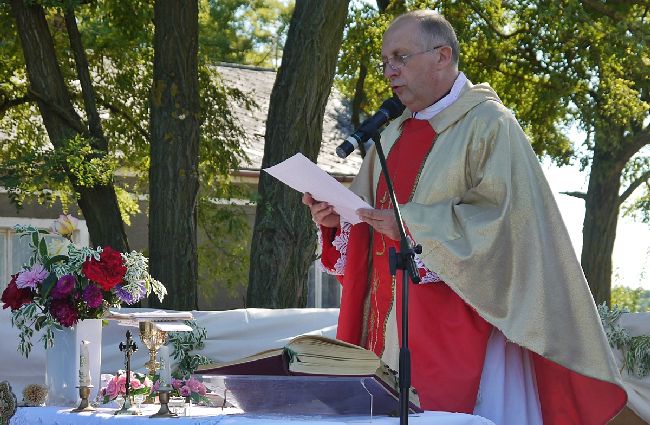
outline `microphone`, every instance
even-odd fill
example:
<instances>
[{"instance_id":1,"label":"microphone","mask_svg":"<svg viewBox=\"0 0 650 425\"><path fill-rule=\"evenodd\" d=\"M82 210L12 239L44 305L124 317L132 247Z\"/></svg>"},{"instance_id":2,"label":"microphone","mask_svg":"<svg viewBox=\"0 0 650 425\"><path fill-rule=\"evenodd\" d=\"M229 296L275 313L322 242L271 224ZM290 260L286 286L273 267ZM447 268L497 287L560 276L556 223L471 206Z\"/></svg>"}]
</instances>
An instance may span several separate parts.
<instances>
[{"instance_id":1,"label":"microphone","mask_svg":"<svg viewBox=\"0 0 650 425\"><path fill-rule=\"evenodd\" d=\"M351 154L361 144L365 149L367 141L368 148L372 142L368 142L377 131L378 129L389 121L401 115L405 107L397 97L391 97L383 102L378 111L372 116L364 121L360 126L358 130L351 135L341 144L336 148L336 154L341 158L345 158Z\"/></svg>"}]
</instances>

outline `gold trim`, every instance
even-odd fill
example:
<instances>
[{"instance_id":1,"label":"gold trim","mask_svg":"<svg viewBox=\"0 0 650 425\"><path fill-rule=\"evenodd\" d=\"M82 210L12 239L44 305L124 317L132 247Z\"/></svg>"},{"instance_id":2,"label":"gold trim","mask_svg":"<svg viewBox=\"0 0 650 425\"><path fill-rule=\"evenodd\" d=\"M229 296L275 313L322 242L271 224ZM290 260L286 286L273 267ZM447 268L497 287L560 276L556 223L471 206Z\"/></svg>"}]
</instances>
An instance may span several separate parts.
<instances>
[{"instance_id":1,"label":"gold trim","mask_svg":"<svg viewBox=\"0 0 650 425\"><path fill-rule=\"evenodd\" d=\"M411 194L410 194L407 202L411 202L413 198L421 176L425 164L432 151L436 141L438 137L438 133L432 128L435 135L431 144L431 146L428 151L425 155L423 160L420 165L420 167L414 181L413 188Z\"/></svg>"}]
</instances>

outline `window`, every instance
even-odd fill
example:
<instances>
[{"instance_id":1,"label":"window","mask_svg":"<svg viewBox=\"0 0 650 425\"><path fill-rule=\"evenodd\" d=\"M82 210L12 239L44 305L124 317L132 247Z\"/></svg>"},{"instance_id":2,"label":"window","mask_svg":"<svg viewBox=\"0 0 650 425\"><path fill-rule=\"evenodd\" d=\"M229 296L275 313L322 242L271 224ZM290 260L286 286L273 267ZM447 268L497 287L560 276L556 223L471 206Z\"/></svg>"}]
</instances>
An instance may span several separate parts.
<instances>
[{"instance_id":1,"label":"window","mask_svg":"<svg viewBox=\"0 0 650 425\"><path fill-rule=\"evenodd\" d=\"M26 225L30 225L42 229L48 229L54 220L52 219L32 219L9 217L0 217L0 291L6 287L10 280L10 276L19 271L30 255L29 242L15 233L13 226L17 224ZM86 246L89 244L89 236L85 220L79 220L78 228L73 234L72 239L77 245ZM60 236L51 235L50 238L60 238Z\"/></svg>"},{"instance_id":2,"label":"window","mask_svg":"<svg viewBox=\"0 0 650 425\"><path fill-rule=\"evenodd\" d=\"M340 308L341 286L337 278L322 271L317 263L321 260L316 260L310 267L308 275L308 294L307 307L318 308Z\"/></svg>"}]
</instances>

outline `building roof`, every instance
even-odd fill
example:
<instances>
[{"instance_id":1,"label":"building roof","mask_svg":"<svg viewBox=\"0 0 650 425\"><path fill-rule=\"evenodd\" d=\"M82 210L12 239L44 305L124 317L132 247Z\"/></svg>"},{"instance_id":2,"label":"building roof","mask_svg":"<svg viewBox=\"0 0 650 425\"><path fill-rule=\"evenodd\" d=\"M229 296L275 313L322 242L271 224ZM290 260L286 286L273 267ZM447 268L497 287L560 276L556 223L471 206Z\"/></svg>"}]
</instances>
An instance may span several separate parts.
<instances>
[{"instance_id":1,"label":"building roof","mask_svg":"<svg viewBox=\"0 0 650 425\"><path fill-rule=\"evenodd\" d=\"M245 142L244 150L250 159L251 164L242 164L242 169L256 171L260 170L264 151L264 139L266 123L271 93L276 77L276 71L242 65L221 63L216 68L228 86L237 88L254 100L259 107L249 111L241 105L233 105L234 112L250 139ZM362 159L357 151L345 159L339 158L335 152L336 148L353 130L349 123L349 109L346 105L342 96L333 88L330 94L324 116L322 142L317 162L319 166L330 174L341 177L357 175Z\"/></svg>"}]
</instances>

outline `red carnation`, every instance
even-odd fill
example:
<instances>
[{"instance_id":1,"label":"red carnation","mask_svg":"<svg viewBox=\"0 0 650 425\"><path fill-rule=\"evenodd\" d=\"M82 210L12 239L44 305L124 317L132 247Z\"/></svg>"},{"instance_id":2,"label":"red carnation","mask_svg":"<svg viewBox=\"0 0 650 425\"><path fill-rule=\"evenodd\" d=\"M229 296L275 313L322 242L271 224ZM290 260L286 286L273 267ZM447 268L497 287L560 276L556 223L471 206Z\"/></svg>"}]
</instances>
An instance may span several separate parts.
<instances>
[{"instance_id":1,"label":"red carnation","mask_svg":"<svg viewBox=\"0 0 650 425\"><path fill-rule=\"evenodd\" d=\"M10 307L11 311L15 311L24 305L33 302L34 292L29 287L25 288L17 288L16 282L18 274L13 275L9 284L4 290L0 299L4 304L3 309Z\"/></svg>"},{"instance_id":2,"label":"red carnation","mask_svg":"<svg viewBox=\"0 0 650 425\"><path fill-rule=\"evenodd\" d=\"M124 266L121 254L110 247L106 246L100 254L100 259L96 260L93 258L86 260L82 266L82 272L87 278L101 286L103 290L108 291L121 282L127 270L126 266Z\"/></svg>"}]
</instances>

